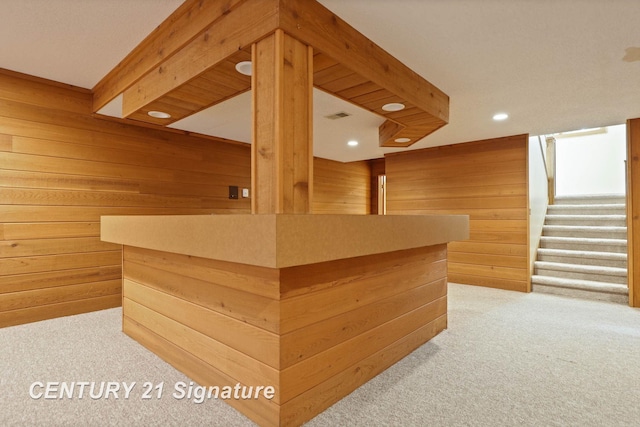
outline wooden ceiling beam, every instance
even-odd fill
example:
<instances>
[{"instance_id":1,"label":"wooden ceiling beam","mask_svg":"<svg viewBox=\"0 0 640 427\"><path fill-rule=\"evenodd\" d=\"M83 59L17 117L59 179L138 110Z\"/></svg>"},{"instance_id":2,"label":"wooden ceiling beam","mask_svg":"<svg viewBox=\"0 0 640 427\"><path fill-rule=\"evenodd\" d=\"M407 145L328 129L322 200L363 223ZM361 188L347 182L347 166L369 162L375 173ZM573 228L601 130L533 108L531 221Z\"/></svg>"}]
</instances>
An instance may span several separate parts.
<instances>
[{"instance_id":1,"label":"wooden ceiling beam","mask_svg":"<svg viewBox=\"0 0 640 427\"><path fill-rule=\"evenodd\" d=\"M280 0L279 25L284 31L333 59L346 68L357 73L378 86L425 112L430 126L423 127L430 133L447 124L449 119L449 98L446 94L378 46L328 9L315 1L301 0ZM385 131L383 146L399 146L394 140L397 136L388 131L394 127L387 124L380 127ZM417 141L413 139L405 146ZM364 109L373 110L369 105ZM396 121L404 125L400 119Z\"/></svg>"},{"instance_id":2,"label":"wooden ceiling beam","mask_svg":"<svg viewBox=\"0 0 640 427\"><path fill-rule=\"evenodd\" d=\"M312 0L188 0L94 88L94 108L95 112L120 93L123 93L123 117L166 125L250 89L249 80L242 81L228 65L247 53L250 46L279 30L314 49L314 86L385 118L385 122L379 129L380 145L390 147L409 146L448 123L449 115L449 99L446 94L410 69L319 3ZM384 111L381 106L388 102L398 102L406 105L408 111L401 113ZM162 106L172 115L172 119L152 119L146 113ZM194 96L193 90L209 87L199 96ZM184 94L186 102L179 102Z\"/></svg>"},{"instance_id":3,"label":"wooden ceiling beam","mask_svg":"<svg viewBox=\"0 0 640 427\"><path fill-rule=\"evenodd\" d=\"M229 10L184 47L151 71L124 92L123 103L123 116L128 117L182 85L187 83L228 58L235 53L247 48L257 41L274 32L277 27L278 13L277 0L244 0Z\"/></svg>"},{"instance_id":4,"label":"wooden ceiling beam","mask_svg":"<svg viewBox=\"0 0 640 427\"><path fill-rule=\"evenodd\" d=\"M245 0L186 0L171 16L164 21L135 48L93 88L93 111L96 112L130 87L143 76L158 66L178 51L205 29L223 17Z\"/></svg>"}]
</instances>

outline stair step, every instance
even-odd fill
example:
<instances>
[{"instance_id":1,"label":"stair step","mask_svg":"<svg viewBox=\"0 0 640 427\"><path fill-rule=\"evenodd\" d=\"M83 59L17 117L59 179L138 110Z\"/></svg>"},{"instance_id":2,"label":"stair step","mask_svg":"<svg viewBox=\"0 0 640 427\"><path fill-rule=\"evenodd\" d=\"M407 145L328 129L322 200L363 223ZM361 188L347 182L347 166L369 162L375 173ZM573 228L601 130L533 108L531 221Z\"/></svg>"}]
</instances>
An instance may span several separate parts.
<instances>
[{"instance_id":1,"label":"stair step","mask_svg":"<svg viewBox=\"0 0 640 427\"><path fill-rule=\"evenodd\" d=\"M599 204L597 205L548 205L547 214L578 215L626 215L626 204Z\"/></svg>"},{"instance_id":2,"label":"stair step","mask_svg":"<svg viewBox=\"0 0 640 427\"><path fill-rule=\"evenodd\" d=\"M534 275L532 278L532 291L537 292L580 298L628 304L628 289L626 285L619 285L586 280L565 279Z\"/></svg>"},{"instance_id":3,"label":"stair step","mask_svg":"<svg viewBox=\"0 0 640 427\"><path fill-rule=\"evenodd\" d=\"M572 264L595 265L600 266L622 268L627 268L627 255L624 253L604 252L557 249L539 248L537 254L538 261Z\"/></svg>"},{"instance_id":4,"label":"stair step","mask_svg":"<svg viewBox=\"0 0 640 427\"><path fill-rule=\"evenodd\" d=\"M548 214L545 218L545 225L566 225L589 226L611 226L626 227L626 215L564 215Z\"/></svg>"},{"instance_id":5,"label":"stair step","mask_svg":"<svg viewBox=\"0 0 640 427\"><path fill-rule=\"evenodd\" d=\"M540 239L540 247L542 248L571 250L592 251L604 252L627 253L627 239L604 239L584 238L564 237L542 236Z\"/></svg>"},{"instance_id":6,"label":"stair step","mask_svg":"<svg viewBox=\"0 0 640 427\"><path fill-rule=\"evenodd\" d=\"M543 236L568 237L591 238L618 239L626 239L627 235L627 227L605 226L580 226L558 225L543 225Z\"/></svg>"},{"instance_id":7,"label":"stair step","mask_svg":"<svg viewBox=\"0 0 640 427\"><path fill-rule=\"evenodd\" d=\"M584 195L562 196L554 196L554 204L624 204L626 201L626 194L596 194L594 195Z\"/></svg>"},{"instance_id":8,"label":"stair step","mask_svg":"<svg viewBox=\"0 0 640 427\"><path fill-rule=\"evenodd\" d=\"M623 268L597 266L576 264L570 264L540 261L536 261L534 264L535 275L544 276L548 276L560 278L593 281L626 285L627 283L627 270Z\"/></svg>"},{"instance_id":9,"label":"stair step","mask_svg":"<svg viewBox=\"0 0 640 427\"><path fill-rule=\"evenodd\" d=\"M628 287L624 285L608 283L590 280L584 280L568 279L536 275L532 277L532 285L542 284L552 286L562 287L585 290L596 292L603 292L624 295L628 295Z\"/></svg>"},{"instance_id":10,"label":"stair step","mask_svg":"<svg viewBox=\"0 0 640 427\"><path fill-rule=\"evenodd\" d=\"M550 293L576 297L628 303L626 198L625 194L601 194L581 196L558 196L548 208L532 277L533 291Z\"/></svg>"}]
</instances>

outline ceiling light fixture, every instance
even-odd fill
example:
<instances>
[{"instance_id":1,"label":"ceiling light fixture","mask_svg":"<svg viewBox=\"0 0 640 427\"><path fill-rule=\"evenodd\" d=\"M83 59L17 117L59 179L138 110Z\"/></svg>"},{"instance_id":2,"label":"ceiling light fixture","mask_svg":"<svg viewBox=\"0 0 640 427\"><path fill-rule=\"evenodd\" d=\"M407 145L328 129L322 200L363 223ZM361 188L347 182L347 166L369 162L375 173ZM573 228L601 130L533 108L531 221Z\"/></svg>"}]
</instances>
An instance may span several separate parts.
<instances>
[{"instance_id":1,"label":"ceiling light fixture","mask_svg":"<svg viewBox=\"0 0 640 427\"><path fill-rule=\"evenodd\" d=\"M411 141L411 139L409 138L396 138L394 141L397 143L407 143Z\"/></svg>"},{"instance_id":2,"label":"ceiling light fixture","mask_svg":"<svg viewBox=\"0 0 640 427\"><path fill-rule=\"evenodd\" d=\"M238 63L237 63L235 67L238 72L244 75L251 76L252 74L252 62L250 61L243 61Z\"/></svg>"},{"instance_id":3,"label":"ceiling light fixture","mask_svg":"<svg viewBox=\"0 0 640 427\"><path fill-rule=\"evenodd\" d=\"M166 119L171 118L171 114L165 112L159 111L150 111L149 110L148 115L154 118L162 119Z\"/></svg>"},{"instance_id":4,"label":"ceiling light fixture","mask_svg":"<svg viewBox=\"0 0 640 427\"><path fill-rule=\"evenodd\" d=\"M506 120L509 116L508 114L504 113L498 113L493 116L493 120L496 121L502 121Z\"/></svg>"},{"instance_id":5,"label":"ceiling light fixture","mask_svg":"<svg viewBox=\"0 0 640 427\"><path fill-rule=\"evenodd\" d=\"M401 103L388 103L382 106L382 110L389 112L402 111L405 107L405 105Z\"/></svg>"},{"instance_id":6,"label":"ceiling light fixture","mask_svg":"<svg viewBox=\"0 0 640 427\"><path fill-rule=\"evenodd\" d=\"M347 145L353 147L357 146L359 144L358 141L354 140L351 140L347 142Z\"/></svg>"}]
</instances>

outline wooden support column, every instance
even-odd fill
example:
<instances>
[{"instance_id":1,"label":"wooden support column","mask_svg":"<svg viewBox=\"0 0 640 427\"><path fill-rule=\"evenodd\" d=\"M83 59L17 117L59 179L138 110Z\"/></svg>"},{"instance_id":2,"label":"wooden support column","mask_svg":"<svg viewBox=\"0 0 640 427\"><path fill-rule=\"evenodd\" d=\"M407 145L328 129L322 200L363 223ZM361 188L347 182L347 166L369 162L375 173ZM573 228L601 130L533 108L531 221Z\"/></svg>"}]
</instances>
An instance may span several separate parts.
<instances>
[{"instance_id":1,"label":"wooden support column","mask_svg":"<svg viewBox=\"0 0 640 427\"><path fill-rule=\"evenodd\" d=\"M275 33L253 45L252 50L253 73L252 78L253 97L252 102L253 125L252 134L252 214L291 213L311 213L313 168L312 121L313 58L312 48L291 37L278 28Z\"/></svg>"},{"instance_id":2,"label":"wooden support column","mask_svg":"<svg viewBox=\"0 0 640 427\"><path fill-rule=\"evenodd\" d=\"M629 305L633 307L640 307L640 260L638 256L640 251L640 118L628 120L627 125L627 220L628 246L628 275L629 297Z\"/></svg>"}]
</instances>

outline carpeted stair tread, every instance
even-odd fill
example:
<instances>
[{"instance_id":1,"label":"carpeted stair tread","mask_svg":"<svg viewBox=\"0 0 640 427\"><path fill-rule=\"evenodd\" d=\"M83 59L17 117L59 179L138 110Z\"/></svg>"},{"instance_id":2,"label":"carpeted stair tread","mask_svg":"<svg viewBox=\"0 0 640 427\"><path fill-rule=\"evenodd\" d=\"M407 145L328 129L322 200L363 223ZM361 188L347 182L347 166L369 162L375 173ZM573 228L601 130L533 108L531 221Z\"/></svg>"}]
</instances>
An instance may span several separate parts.
<instances>
[{"instance_id":1,"label":"carpeted stair tread","mask_svg":"<svg viewBox=\"0 0 640 427\"><path fill-rule=\"evenodd\" d=\"M586 215L568 214L564 215L558 214L547 214L545 220L545 225L570 225L591 226L615 226L626 227L626 215L596 215L590 214Z\"/></svg>"},{"instance_id":2,"label":"carpeted stair tread","mask_svg":"<svg viewBox=\"0 0 640 427\"><path fill-rule=\"evenodd\" d=\"M628 289L626 285L617 284L586 280L570 279L546 276L535 275L531 277L534 288L536 284L564 288L595 292L600 292L624 295L628 295Z\"/></svg>"},{"instance_id":3,"label":"carpeted stair tread","mask_svg":"<svg viewBox=\"0 0 640 427\"><path fill-rule=\"evenodd\" d=\"M627 270L623 268L609 267L589 265L573 264L539 261L535 261L535 268L540 269L560 271L571 272L605 275L624 277L627 277Z\"/></svg>"},{"instance_id":4,"label":"carpeted stair tread","mask_svg":"<svg viewBox=\"0 0 640 427\"><path fill-rule=\"evenodd\" d=\"M572 208L579 208L587 210L592 208L605 209L618 209L627 207L624 203L597 203L595 204L556 204L548 206L549 209L554 210L564 210Z\"/></svg>"},{"instance_id":5,"label":"carpeted stair tread","mask_svg":"<svg viewBox=\"0 0 640 427\"><path fill-rule=\"evenodd\" d=\"M592 194L590 195L556 195L554 198L554 204L585 204L620 203L624 204L626 201L626 194Z\"/></svg>"},{"instance_id":6,"label":"carpeted stair tread","mask_svg":"<svg viewBox=\"0 0 640 427\"><path fill-rule=\"evenodd\" d=\"M602 259L622 261L627 261L627 254L623 253L607 252L572 250L561 249L541 248L538 251L538 255L561 256L576 258L598 259Z\"/></svg>"},{"instance_id":7,"label":"carpeted stair tread","mask_svg":"<svg viewBox=\"0 0 640 427\"><path fill-rule=\"evenodd\" d=\"M555 230L578 231L591 231L614 232L626 232L627 228L623 226L596 226L574 225L543 225L543 231Z\"/></svg>"},{"instance_id":8,"label":"carpeted stair tread","mask_svg":"<svg viewBox=\"0 0 640 427\"><path fill-rule=\"evenodd\" d=\"M624 239L594 238L563 237L561 236L542 236L541 241L549 242L553 242L575 244L579 243L597 246L598 245L604 245L623 246L626 248L628 242Z\"/></svg>"},{"instance_id":9,"label":"carpeted stair tread","mask_svg":"<svg viewBox=\"0 0 640 427\"><path fill-rule=\"evenodd\" d=\"M597 238L620 239L626 238L627 231L626 227L614 226L594 226L572 225L543 225L543 234L546 236L569 237L586 238Z\"/></svg>"},{"instance_id":10,"label":"carpeted stair tread","mask_svg":"<svg viewBox=\"0 0 640 427\"><path fill-rule=\"evenodd\" d=\"M548 206L532 278L533 290L582 298L623 301L628 294L627 283L627 254L626 199L624 195L602 195L562 196L555 198L555 204Z\"/></svg>"},{"instance_id":11,"label":"carpeted stair tread","mask_svg":"<svg viewBox=\"0 0 640 427\"><path fill-rule=\"evenodd\" d=\"M625 220L627 216L614 214L608 215L604 214L600 215L596 214L597 215L586 214L588 215L581 215L569 214L565 215L559 214L549 214L551 215L546 215L546 219L555 219L574 220L578 221L587 220L599 220L608 221Z\"/></svg>"},{"instance_id":12,"label":"carpeted stair tread","mask_svg":"<svg viewBox=\"0 0 640 427\"><path fill-rule=\"evenodd\" d=\"M627 268L627 256L625 253L613 252L601 252L585 250L565 249L559 249L539 248L537 254L537 261L544 262L550 262L583 265L593 265L610 267Z\"/></svg>"},{"instance_id":13,"label":"carpeted stair tread","mask_svg":"<svg viewBox=\"0 0 640 427\"><path fill-rule=\"evenodd\" d=\"M627 268L627 257L625 253L607 252L599 252L586 250L564 249L555 249L539 248L537 254L537 261L564 263L570 264L593 265L605 266L610 267Z\"/></svg>"}]
</instances>

